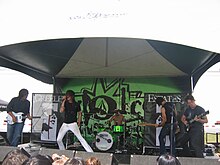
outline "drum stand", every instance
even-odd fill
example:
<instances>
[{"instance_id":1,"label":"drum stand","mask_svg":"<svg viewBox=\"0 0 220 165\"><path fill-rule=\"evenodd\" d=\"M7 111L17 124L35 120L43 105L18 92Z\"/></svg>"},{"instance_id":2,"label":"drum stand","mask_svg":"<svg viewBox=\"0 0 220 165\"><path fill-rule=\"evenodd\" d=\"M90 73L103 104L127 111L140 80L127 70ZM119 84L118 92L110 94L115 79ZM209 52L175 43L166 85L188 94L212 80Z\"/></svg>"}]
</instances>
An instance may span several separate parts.
<instances>
[{"instance_id":1,"label":"drum stand","mask_svg":"<svg viewBox=\"0 0 220 165\"><path fill-rule=\"evenodd\" d=\"M87 129L85 125L85 121L83 120L82 124L79 129L80 129L80 131L82 135L85 139L87 139L87 135L86 137L87 133Z\"/></svg>"},{"instance_id":2,"label":"drum stand","mask_svg":"<svg viewBox=\"0 0 220 165\"><path fill-rule=\"evenodd\" d=\"M128 128L130 129L130 135L128 139L128 141L127 139L125 143L124 144L124 148L127 147L131 147L133 149L137 150L141 149L139 148L133 144L132 145L132 140L133 138L132 137L133 129L137 127L135 126L136 127L132 127ZM137 140L139 140L138 138Z\"/></svg>"},{"instance_id":3,"label":"drum stand","mask_svg":"<svg viewBox=\"0 0 220 165\"><path fill-rule=\"evenodd\" d=\"M124 122L124 126L123 139L123 145L122 149L124 149L121 151L126 152L127 152L126 145L126 124Z\"/></svg>"},{"instance_id":4,"label":"drum stand","mask_svg":"<svg viewBox=\"0 0 220 165\"><path fill-rule=\"evenodd\" d=\"M117 146L115 150L115 153L122 153L122 151L120 149L120 135L118 135L117 138Z\"/></svg>"},{"instance_id":5,"label":"drum stand","mask_svg":"<svg viewBox=\"0 0 220 165\"><path fill-rule=\"evenodd\" d=\"M126 125L125 122L123 126L124 128L122 133L116 133L118 134L117 139L117 146L115 150L115 153L120 153L127 152L126 145L125 146L126 142L126 137L125 139L126 131ZM123 137L123 143L122 148L120 148L121 144L120 146L121 141L122 140L120 139L122 135Z\"/></svg>"}]
</instances>

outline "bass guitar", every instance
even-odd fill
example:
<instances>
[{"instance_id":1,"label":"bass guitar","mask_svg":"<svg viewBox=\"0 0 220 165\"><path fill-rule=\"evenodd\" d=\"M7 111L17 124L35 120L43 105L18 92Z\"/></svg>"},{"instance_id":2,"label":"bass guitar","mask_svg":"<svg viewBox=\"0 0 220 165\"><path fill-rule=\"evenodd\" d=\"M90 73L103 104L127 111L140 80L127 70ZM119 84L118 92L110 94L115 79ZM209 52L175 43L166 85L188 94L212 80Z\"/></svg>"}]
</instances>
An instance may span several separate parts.
<instances>
[{"instance_id":1,"label":"bass guitar","mask_svg":"<svg viewBox=\"0 0 220 165\"><path fill-rule=\"evenodd\" d=\"M28 117L22 115L25 113L21 112L17 112L19 113L12 112L13 114L16 118L16 123L22 123L24 120L25 119ZM7 119L7 123L11 125L15 123L12 118L11 115L8 114Z\"/></svg>"}]
</instances>

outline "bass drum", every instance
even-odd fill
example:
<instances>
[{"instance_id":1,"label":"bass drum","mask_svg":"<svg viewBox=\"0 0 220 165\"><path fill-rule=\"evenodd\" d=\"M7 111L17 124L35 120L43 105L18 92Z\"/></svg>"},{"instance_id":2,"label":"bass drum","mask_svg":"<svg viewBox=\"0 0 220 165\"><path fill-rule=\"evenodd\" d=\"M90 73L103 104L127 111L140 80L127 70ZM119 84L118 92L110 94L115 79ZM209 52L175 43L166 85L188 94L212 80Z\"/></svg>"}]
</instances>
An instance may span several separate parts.
<instances>
[{"instance_id":1,"label":"bass drum","mask_svg":"<svg viewBox=\"0 0 220 165\"><path fill-rule=\"evenodd\" d=\"M110 149L112 147L113 143L113 139L111 135L107 132L103 131L105 132L101 132L96 135L96 142L95 144L97 148L98 149L102 151L106 151Z\"/></svg>"}]
</instances>

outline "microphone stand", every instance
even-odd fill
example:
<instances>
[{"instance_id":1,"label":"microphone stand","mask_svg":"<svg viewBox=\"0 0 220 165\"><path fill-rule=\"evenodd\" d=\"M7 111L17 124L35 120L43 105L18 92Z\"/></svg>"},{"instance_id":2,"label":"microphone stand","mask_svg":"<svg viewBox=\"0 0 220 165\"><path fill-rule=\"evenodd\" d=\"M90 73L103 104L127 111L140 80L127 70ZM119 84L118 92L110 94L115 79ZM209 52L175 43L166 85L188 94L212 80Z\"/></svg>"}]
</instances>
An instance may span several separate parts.
<instances>
[{"instance_id":1,"label":"microphone stand","mask_svg":"<svg viewBox=\"0 0 220 165\"><path fill-rule=\"evenodd\" d=\"M174 106L172 105L171 119L171 123L170 128L171 126L170 131L170 154L173 155L174 153L173 148L174 142L175 144L174 137Z\"/></svg>"}]
</instances>

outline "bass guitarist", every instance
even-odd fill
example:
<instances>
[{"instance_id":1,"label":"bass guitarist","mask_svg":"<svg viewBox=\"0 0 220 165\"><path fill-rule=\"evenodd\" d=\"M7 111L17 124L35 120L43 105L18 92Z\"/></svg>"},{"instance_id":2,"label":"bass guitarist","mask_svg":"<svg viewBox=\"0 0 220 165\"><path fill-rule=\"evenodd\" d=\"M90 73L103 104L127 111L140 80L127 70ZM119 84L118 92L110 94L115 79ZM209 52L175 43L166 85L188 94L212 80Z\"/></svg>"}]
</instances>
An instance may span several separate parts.
<instances>
[{"instance_id":1,"label":"bass guitarist","mask_svg":"<svg viewBox=\"0 0 220 165\"><path fill-rule=\"evenodd\" d=\"M181 144L183 148L183 150L186 155L183 156L192 156L190 150L191 147L194 150L195 154L196 157L203 158L204 140L204 128L203 124L208 122L206 115L202 115L200 114L205 114L205 110L200 106L197 105L193 96L192 95L188 95L185 97L185 101L188 107L185 111L181 118L181 120L188 128L187 132L186 133L182 139ZM190 143L190 147L186 144L189 142ZM193 120L195 122L192 122L192 118Z\"/></svg>"},{"instance_id":2,"label":"bass guitarist","mask_svg":"<svg viewBox=\"0 0 220 165\"><path fill-rule=\"evenodd\" d=\"M23 117L27 116L26 117L31 120L32 118L30 115L30 103L27 99L28 94L28 90L26 89L21 89L19 92L19 93L18 97L16 97L12 98L7 107L8 118L7 127L7 139L10 146L14 146L16 147L19 143L21 136L23 130L24 124L25 119L18 121L18 118L16 118L16 113L19 113L23 115Z\"/></svg>"},{"instance_id":3,"label":"bass guitarist","mask_svg":"<svg viewBox=\"0 0 220 165\"><path fill-rule=\"evenodd\" d=\"M175 107L172 103L168 102L162 97L157 97L155 101L160 107L161 105L162 123L157 126L162 128L159 135L160 149L160 155L162 155L166 153L165 143L165 139L167 135L169 135L170 143L170 154L175 156L176 152L175 147L175 134L174 134L176 130L177 123L176 119L177 113Z\"/></svg>"}]
</instances>

